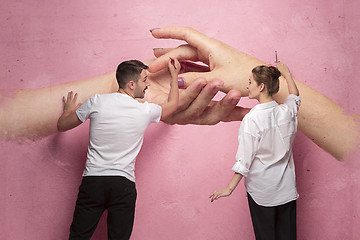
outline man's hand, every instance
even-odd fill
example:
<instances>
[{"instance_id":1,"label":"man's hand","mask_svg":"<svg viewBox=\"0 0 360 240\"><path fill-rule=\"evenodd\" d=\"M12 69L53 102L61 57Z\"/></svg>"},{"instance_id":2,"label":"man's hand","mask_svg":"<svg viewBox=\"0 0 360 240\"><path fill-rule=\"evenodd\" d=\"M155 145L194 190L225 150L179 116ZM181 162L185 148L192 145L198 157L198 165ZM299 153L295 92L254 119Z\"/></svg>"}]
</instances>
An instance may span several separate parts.
<instances>
[{"instance_id":1,"label":"man's hand","mask_svg":"<svg viewBox=\"0 0 360 240\"><path fill-rule=\"evenodd\" d=\"M72 112L75 112L77 109L81 104L79 102L77 105L77 99L78 95L76 92L74 95L73 91L69 91L71 92L68 92L67 98L63 97L64 108L63 111L68 114Z\"/></svg>"},{"instance_id":2,"label":"man's hand","mask_svg":"<svg viewBox=\"0 0 360 240\"><path fill-rule=\"evenodd\" d=\"M57 127L58 131L63 132L71 129L75 127L76 127L82 123L78 118L76 114L76 112L77 108L81 105L80 103L76 104L78 96L76 92L75 96L71 90L70 93L69 91L66 100L64 95L63 99L64 105L64 109L62 114L58 120L57 125Z\"/></svg>"}]
</instances>

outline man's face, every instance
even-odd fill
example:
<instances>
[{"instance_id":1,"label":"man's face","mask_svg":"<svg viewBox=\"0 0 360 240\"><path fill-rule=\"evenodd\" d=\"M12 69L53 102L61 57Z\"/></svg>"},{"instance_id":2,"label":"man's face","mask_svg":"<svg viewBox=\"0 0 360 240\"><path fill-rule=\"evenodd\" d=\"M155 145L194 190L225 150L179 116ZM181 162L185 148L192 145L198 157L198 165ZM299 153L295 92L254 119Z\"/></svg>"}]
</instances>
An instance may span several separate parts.
<instances>
[{"instance_id":1,"label":"man's face","mask_svg":"<svg viewBox=\"0 0 360 240\"><path fill-rule=\"evenodd\" d=\"M145 92L148 87L149 85L150 87L150 82L148 81L148 77L147 70L145 70L143 69L141 73L137 83L135 84L134 95L135 98L144 98Z\"/></svg>"}]
</instances>

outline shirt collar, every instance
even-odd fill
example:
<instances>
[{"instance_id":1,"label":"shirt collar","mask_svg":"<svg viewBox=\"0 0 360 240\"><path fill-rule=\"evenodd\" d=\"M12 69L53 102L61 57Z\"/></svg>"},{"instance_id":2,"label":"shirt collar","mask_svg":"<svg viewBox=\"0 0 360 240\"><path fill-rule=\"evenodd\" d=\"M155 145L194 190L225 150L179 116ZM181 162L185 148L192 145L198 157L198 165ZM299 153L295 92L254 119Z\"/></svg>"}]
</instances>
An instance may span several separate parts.
<instances>
[{"instance_id":1,"label":"shirt collar","mask_svg":"<svg viewBox=\"0 0 360 240\"><path fill-rule=\"evenodd\" d=\"M128 95L129 94L117 92L115 93L119 95L118 96L130 98L135 100L135 99Z\"/></svg>"},{"instance_id":2,"label":"shirt collar","mask_svg":"<svg viewBox=\"0 0 360 240\"><path fill-rule=\"evenodd\" d=\"M254 109L259 110L271 108L278 106L278 103L276 101L273 101L265 103L255 105L253 108Z\"/></svg>"}]
</instances>

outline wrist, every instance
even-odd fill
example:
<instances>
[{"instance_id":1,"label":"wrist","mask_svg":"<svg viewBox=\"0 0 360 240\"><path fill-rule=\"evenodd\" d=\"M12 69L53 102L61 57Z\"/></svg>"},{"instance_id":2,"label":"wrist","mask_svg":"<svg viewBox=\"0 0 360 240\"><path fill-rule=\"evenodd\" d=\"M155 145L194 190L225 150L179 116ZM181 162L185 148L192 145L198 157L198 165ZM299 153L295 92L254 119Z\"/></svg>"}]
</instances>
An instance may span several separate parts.
<instances>
[{"instance_id":1,"label":"wrist","mask_svg":"<svg viewBox=\"0 0 360 240\"><path fill-rule=\"evenodd\" d=\"M171 77L173 80L178 78L178 74L176 73L171 73Z\"/></svg>"},{"instance_id":2,"label":"wrist","mask_svg":"<svg viewBox=\"0 0 360 240\"><path fill-rule=\"evenodd\" d=\"M231 194L233 192L235 188L230 186L227 186L227 188Z\"/></svg>"},{"instance_id":3,"label":"wrist","mask_svg":"<svg viewBox=\"0 0 360 240\"><path fill-rule=\"evenodd\" d=\"M64 109L63 114L61 115L67 116L71 114L76 112L76 110Z\"/></svg>"}]
</instances>

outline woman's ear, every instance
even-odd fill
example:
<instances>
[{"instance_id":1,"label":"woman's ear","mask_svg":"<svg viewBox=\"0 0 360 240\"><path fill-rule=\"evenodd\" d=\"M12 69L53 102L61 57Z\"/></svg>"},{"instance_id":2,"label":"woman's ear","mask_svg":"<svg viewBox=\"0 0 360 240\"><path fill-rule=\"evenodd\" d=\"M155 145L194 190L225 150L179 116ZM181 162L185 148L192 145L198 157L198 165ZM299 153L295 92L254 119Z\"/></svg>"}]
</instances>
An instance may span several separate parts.
<instances>
[{"instance_id":1,"label":"woman's ear","mask_svg":"<svg viewBox=\"0 0 360 240\"><path fill-rule=\"evenodd\" d=\"M265 84L263 83L261 83L260 86L260 92L262 92L265 88Z\"/></svg>"}]
</instances>

